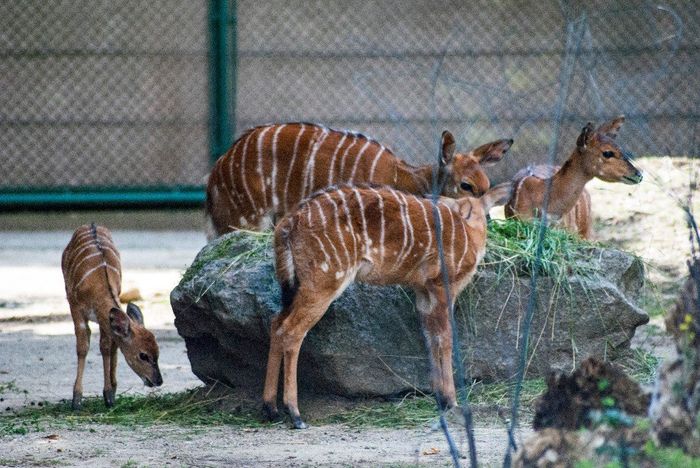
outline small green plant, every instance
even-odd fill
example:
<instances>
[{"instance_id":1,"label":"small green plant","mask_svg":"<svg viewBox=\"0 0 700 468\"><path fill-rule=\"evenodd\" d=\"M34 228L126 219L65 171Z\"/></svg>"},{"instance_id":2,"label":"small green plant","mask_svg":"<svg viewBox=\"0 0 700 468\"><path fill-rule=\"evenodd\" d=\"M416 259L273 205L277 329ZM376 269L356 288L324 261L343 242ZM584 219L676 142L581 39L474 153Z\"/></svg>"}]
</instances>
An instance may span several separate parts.
<instances>
[{"instance_id":1,"label":"small green plant","mask_svg":"<svg viewBox=\"0 0 700 468\"><path fill-rule=\"evenodd\" d=\"M510 383L493 383L484 385L479 389L470 393L469 400L471 404L480 405L498 405L505 406L510 405L510 398L512 397L514 384ZM521 392L521 404L526 407L532 405L537 398L544 393L547 387L543 379L539 378L537 379L531 379L523 381Z\"/></svg>"},{"instance_id":2,"label":"small green plant","mask_svg":"<svg viewBox=\"0 0 700 468\"><path fill-rule=\"evenodd\" d=\"M27 409L14 415L0 419L0 434L24 434L41 429L42 425L64 425L70 427L85 423L106 424L129 426L164 424L174 424L184 426L196 426L229 425L245 427L259 427L263 426L258 414L252 410L244 410L238 405L234 411L225 410L227 400L233 397L225 396L212 397L196 389L172 394L141 396L120 395L112 408L105 408L102 398L86 398L80 411L73 411L70 402L44 405L44 407Z\"/></svg>"},{"instance_id":3,"label":"small green plant","mask_svg":"<svg viewBox=\"0 0 700 468\"><path fill-rule=\"evenodd\" d=\"M20 393L24 393L26 394L28 392L23 390L18 387L17 386L14 380L13 381L5 382L0 382L0 395L8 393L13 393L17 394Z\"/></svg>"},{"instance_id":4,"label":"small green plant","mask_svg":"<svg viewBox=\"0 0 700 468\"><path fill-rule=\"evenodd\" d=\"M489 223L487 245L484 264L496 264L509 269L513 268L520 274L530 275L537 269L538 274L558 279L567 276L572 273L583 274L591 274L596 272L586 263L582 263L591 247L598 245L581 239L575 235L564 230L552 228L547 228L542 243L539 266L537 266L537 258L540 230L539 223L525 222L514 219L506 220L493 220Z\"/></svg>"},{"instance_id":5,"label":"small green plant","mask_svg":"<svg viewBox=\"0 0 700 468\"><path fill-rule=\"evenodd\" d=\"M215 243L210 249L203 252L198 256L183 275L181 283L189 281L201 270L203 266L212 261L223 258L235 251L236 253L229 265L222 270L221 275L233 267L248 264L261 258L265 258L273 236L273 231L256 232L252 231L239 230L234 233L224 237Z\"/></svg>"},{"instance_id":6,"label":"small green plant","mask_svg":"<svg viewBox=\"0 0 700 468\"><path fill-rule=\"evenodd\" d=\"M431 397L409 395L398 401L390 402L369 402L346 411L321 418L315 423L326 424L343 424L353 427L409 428L429 424L437 418L437 412L435 400Z\"/></svg>"},{"instance_id":7,"label":"small green plant","mask_svg":"<svg viewBox=\"0 0 700 468\"><path fill-rule=\"evenodd\" d=\"M0 418L0 436L9 435L24 435L28 433L42 430L41 422L39 417L35 415L32 415L25 418L20 418L6 417Z\"/></svg>"},{"instance_id":8,"label":"small green plant","mask_svg":"<svg viewBox=\"0 0 700 468\"><path fill-rule=\"evenodd\" d=\"M658 367L661 361L659 357L655 355L651 352L640 348L634 348L630 357L624 365L626 373L641 384L650 384L655 380Z\"/></svg>"},{"instance_id":9,"label":"small green plant","mask_svg":"<svg viewBox=\"0 0 700 468\"><path fill-rule=\"evenodd\" d=\"M349 425L355 427L411 428L434 423L438 415L435 399L431 396L421 395L408 395L398 401L382 402L371 401L346 411L320 418L316 423L327 424L332 423ZM504 406L509 404L509 399L512 392L512 385L503 383L494 383L481 385L469 392L468 398L471 405L477 406ZM531 404L546 389L543 379L524 380L521 403L526 406Z\"/></svg>"},{"instance_id":10,"label":"small green plant","mask_svg":"<svg viewBox=\"0 0 700 468\"><path fill-rule=\"evenodd\" d=\"M675 299L675 295L668 295L664 296L659 285L651 281L646 281L640 298L638 302L640 307L648 313L650 317L663 316L670 307L672 307ZM645 261L645 268L649 274L649 272L656 269L653 265Z\"/></svg>"},{"instance_id":11,"label":"small green plant","mask_svg":"<svg viewBox=\"0 0 700 468\"><path fill-rule=\"evenodd\" d=\"M693 457L685 453L679 448L664 448L658 447L653 441L648 440L644 446L642 451L643 455L654 463L654 466L667 467L700 468L700 458Z\"/></svg>"}]
</instances>

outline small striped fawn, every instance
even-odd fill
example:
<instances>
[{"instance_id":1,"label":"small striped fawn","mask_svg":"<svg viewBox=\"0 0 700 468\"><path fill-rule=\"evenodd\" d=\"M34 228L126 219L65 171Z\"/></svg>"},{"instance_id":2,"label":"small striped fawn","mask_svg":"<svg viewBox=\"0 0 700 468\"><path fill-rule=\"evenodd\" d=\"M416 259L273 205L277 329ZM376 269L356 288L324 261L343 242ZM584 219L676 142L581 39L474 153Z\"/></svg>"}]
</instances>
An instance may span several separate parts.
<instances>
[{"instance_id":1,"label":"small striped fawn","mask_svg":"<svg viewBox=\"0 0 700 468\"><path fill-rule=\"evenodd\" d=\"M620 116L602 125L596 130L590 122L583 128L577 140L576 147L566 162L561 166L540 165L522 169L513 178L513 195L504 208L506 217L527 220L542 216L546 191L550 190L547 211L547 216L552 223L575 233L586 240L592 237L592 219L590 194L585 188L586 183L595 177L607 182L621 182L625 184L639 184L642 180L642 173L632 164L629 153L622 150L615 140L618 131L624 121L624 117Z\"/></svg>"},{"instance_id":2,"label":"small striped fawn","mask_svg":"<svg viewBox=\"0 0 700 468\"><path fill-rule=\"evenodd\" d=\"M452 371L452 338L447 290L456 297L470 281L485 252L487 213L493 205L506 203L513 185L505 183L488 190L482 197L441 198L435 204L430 200L386 187L360 186L344 186L327 188L301 203L298 210L285 216L276 227L274 235L276 274L282 290L282 310L272 321L270 346L264 390L264 411L269 419L277 418L277 391L280 368L284 363L283 400L296 428L305 428L297 404L297 364L300 347L306 334L324 314L330 304L353 281L384 285L401 284L413 289L432 365L431 382L441 408L457 406ZM443 282L436 226L441 225L441 237L449 284Z\"/></svg>"},{"instance_id":3,"label":"small striped fawn","mask_svg":"<svg viewBox=\"0 0 700 468\"><path fill-rule=\"evenodd\" d=\"M153 334L144 327L142 312L136 305L129 303L125 314L120 307L118 299L121 287L121 270L120 257L108 229L94 224L80 226L74 233L62 255L62 267L67 297L69 303L77 341L78 369L73 391L72 407L77 410L81 407L82 393L82 381L86 358L90 343L90 331L88 321L98 322L100 332L100 350L103 361L104 384L103 395L106 406L113 407L117 383L116 375L117 363L117 347L121 350L128 364L148 387L159 386L163 383L158 364L159 349Z\"/></svg>"},{"instance_id":4,"label":"small striped fawn","mask_svg":"<svg viewBox=\"0 0 700 468\"><path fill-rule=\"evenodd\" d=\"M246 131L216 163L208 179L206 207L209 239L238 228L262 230L272 226L285 214L296 207L299 202L313 193L331 185L369 183L389 186L408 193L422 195L432 190L434 173L432 165L414 167L395 156L390 149L359 133L333 130L316 124L298 123L260 126ZM480 196L489 189L489 180L482 168L500 160L512 144L513 140L499 140L481 146L465 154L455 152L455 139L447 130L442 137L442 158L436 173L440 182L444 182L443 195L457 198L465 195Z\"/></svg>"}]
</instances>

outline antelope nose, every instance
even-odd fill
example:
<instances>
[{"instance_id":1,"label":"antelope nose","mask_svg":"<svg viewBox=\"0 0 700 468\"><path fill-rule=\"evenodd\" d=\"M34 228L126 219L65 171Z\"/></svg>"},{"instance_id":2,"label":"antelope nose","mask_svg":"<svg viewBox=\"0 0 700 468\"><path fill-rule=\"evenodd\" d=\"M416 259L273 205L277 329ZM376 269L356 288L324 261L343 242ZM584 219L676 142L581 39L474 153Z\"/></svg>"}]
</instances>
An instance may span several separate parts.
<instances>
[{"instance_id":1,"label":"antelope nose","mask_svg":"<svg viewBox=\"0 0 700 468\"><path fill-rule=\"evenodd\" d=\"M154 386L156 386L157 387L162 385L163 384L163 380L159 369L157 368L155 371L153 381Z\"/></svg>"},{"instance_id":2,"label":"antelope nose","mask_svg":"<svg viewBox=\"0 0 700 468\"><path fill-rule=\"evenodd\" d=\"M641 183L643 179L643 175L641 171L637 170L635 170L635 172L631 175L623 178L623 182L632 185Z\"/></svg>"}]
</instances>

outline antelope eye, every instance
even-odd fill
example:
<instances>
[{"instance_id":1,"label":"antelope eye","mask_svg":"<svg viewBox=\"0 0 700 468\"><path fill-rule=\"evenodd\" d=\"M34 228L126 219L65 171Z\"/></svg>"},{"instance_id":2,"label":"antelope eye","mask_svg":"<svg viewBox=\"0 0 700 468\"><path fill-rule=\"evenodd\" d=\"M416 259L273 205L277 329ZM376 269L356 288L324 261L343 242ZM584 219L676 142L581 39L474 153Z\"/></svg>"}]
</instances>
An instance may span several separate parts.
<instances>
[{"instance_id":1,"label":"antelope eye","mask_svg":"<svg viewBox=\"0 0 700 468\"><path fill-rule=\"evenodd\" d=\"M472 185L466 182L461 182L460 186L462 190L467 191L473 193L473 189Z\"/></svg>"},{"instance_id":2,"label":"antelope eye","mask_svg":"<svg viewBox=\"0 0 700 468\"><path fill-rule=\"evenodd\" d=\"M143 361L148 362L149 359L147 354L143 352L140 352L139 354L139 358Z\"/></svg>"},{"instance_id":3,"label":"antelope eye","mask_svg":"<svg viewBox=\"0 0 700 468\"><path fill-rule=\"evenodd\" d=\"M606 158L610 158L614 156L614 152L612 151L605 151L601 154Z\"/></svg>"}]
</instances>

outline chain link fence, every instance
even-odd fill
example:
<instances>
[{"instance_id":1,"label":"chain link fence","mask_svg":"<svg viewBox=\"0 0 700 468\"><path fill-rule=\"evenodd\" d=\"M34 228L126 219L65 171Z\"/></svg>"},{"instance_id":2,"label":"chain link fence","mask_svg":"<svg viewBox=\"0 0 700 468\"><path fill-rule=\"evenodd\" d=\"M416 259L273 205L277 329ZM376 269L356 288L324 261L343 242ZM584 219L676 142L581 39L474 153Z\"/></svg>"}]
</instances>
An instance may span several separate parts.
<instances>
[{"instance_id":1,"label":"chain link fence","mask_svg":"<svg viewBox=\"0 0 700 468\"><path fill-rule=\"evenodd\" d=\"M0 1L0 158L4 170L0 189L45 189L87 187L108 187L121 188L201 185L209 166L208 143L209 110L208 101L208 41L207 2L186 0L127 0L111 1L43 0L17 1Z\"/></svg>"},{"instance_id":2,"label":"chain link fence","mask_svg":"<svg viewBox=\"0 0 700 468\"><path fill-rule=\"evenodd\" d=\"M698 155L700 13L693 2L677 0L655 4L644 1L528 2L509 0L478 2L399 0L357 0L265 1L241 0L228 2L237 49L229 51L235 71L230 99L231 141L246 128L269 122L304 120L363 131L391 147L397 154L414 163L433 162L439 133L451 129L463 149L500 137L516 138L508 163L494 167L493 178L505 178L529 162L544 161L553 144L559 162L565 158L583 124L619 114L629 117L619 140L637 155ZM29 0L21 2L1 0L0 5L0 156L3 170L0 191L96 187L137 188L201 186L211 164L210 128L220 116L210 113L210 2L203 0ZM580 23L583 33L577 44L567 44L567 26ZM562 77L562 63L573 56L572 76Z\"/></svg>"},{"instance_id":3,"label":"chain link fence","mask_svg":"<svg viewBox=\"0 0 700 468\"><path fill-rule=\"evenodd\" d=\"M568 156L581 129L587 122L625 113L628 122L619 139L636 154L698 155L699 66L700 12L692 2L674 1L659 5L644 1L598 2L525 2L509 0L490 2L422 1L415 0L371 1L324 0L303 2L266 1L238 1L238 83L237 130L270 121L317 121L333 127L358 129L389 145L398 154L413 162L434 162L438 138L443 129L451 129L464 149L498 138L515 137L510 163L493 169L493 176L507 177L530 161L545 161L556 132L561 132L556 152L559 162ZM570 50L575 63L570 81L562 78L562 63L567 55L567 24L583 21L583 39ZM565 85L569 92L559 121L556 112Z\"/></svg>"}]
</instances>

